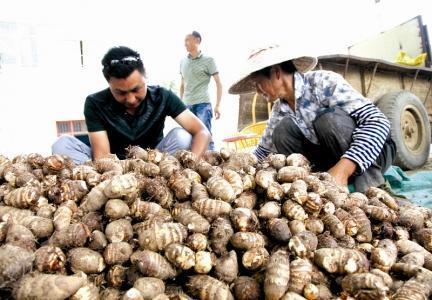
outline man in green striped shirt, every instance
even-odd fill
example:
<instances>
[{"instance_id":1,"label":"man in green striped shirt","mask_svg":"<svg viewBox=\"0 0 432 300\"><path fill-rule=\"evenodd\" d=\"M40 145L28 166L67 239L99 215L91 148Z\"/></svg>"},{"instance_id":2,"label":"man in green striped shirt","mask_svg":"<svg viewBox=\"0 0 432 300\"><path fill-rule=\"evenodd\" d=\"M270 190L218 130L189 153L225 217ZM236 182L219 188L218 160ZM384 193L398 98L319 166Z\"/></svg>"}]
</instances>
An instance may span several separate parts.
<instances>
[{"instance_id":1,"label":"man in green striped shirt","mask_svg":"<svg viewBox=\"0 0 432 300\"><path fill-rule=\"evenodd\" d=\"M199 48L201 41L201 36L198 32L194 31L186 36L185 41L185 45L188 55L181 61L180 68L180 72L182 77L180 89L180 97L185 103L188 109L198 117L204 124L211 133L211 120L213 116L213 112L208 89L210 78L213 77L215 81L217 90L216 104L214 110L214 115L217 120L220 116L220 104L222 92L222 85L220 81L219 74L215 62L213 58L202 54ZM209 145L209 150L214 150L214 144L212 140Z\"/></svg>"}]
</instances>

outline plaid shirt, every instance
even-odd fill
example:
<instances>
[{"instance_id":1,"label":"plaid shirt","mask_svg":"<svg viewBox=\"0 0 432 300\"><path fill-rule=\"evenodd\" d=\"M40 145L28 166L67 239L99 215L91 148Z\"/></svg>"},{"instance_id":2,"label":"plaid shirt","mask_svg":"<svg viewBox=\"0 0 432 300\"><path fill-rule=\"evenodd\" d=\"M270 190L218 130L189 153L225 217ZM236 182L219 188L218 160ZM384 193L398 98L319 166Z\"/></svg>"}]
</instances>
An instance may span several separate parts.
<instances>
[{"instance_id":1,"label":"plaid shirt","mask_svg":"<svg viewBox=\"0 0 432 300\"><path fill-rule=\"evenodd\" d=\"M339 107L352 117L357 126L353 133L353 141L350 147L343 156L357 163L360 169L359 173L364 172L376 159L380 153L390 129L390 122L370 100L364 97L357 91L339 74L329 71L314 71L303 74L294 73L295 96L296 100L295 111L290 108L287 102L278 100L274 104L270 118L259 145L255 151L255 155L261 160L271 153L277 153L272 141L272 133L279 121L285 117L290 117L309 141L315 144L319 144L313 125L314 120L323 110L333 107Z\"/></svg>"}]
</instances>

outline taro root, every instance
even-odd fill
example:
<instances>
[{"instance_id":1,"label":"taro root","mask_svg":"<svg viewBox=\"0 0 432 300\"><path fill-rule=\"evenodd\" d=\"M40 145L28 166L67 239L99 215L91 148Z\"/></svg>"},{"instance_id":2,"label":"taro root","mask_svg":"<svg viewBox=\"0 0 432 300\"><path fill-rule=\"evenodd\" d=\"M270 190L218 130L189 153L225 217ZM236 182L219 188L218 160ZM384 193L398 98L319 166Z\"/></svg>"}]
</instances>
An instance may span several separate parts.
<instances>
[{"instance_id":1,"label":"taro root","mask_svg":"<svg viewBox=\"0 0 432 300\"><path fill-rule=\"evenodd\" d=\"M0 155L0 284L7 296L20 299L150 299L363 299L429 299L432 292L432 210L397 199L379 188L369 187L366 193L349 193L345 186L338 186L329 172L312 173L308 160L301 154L286 155L274 153L259 163L254 154L237 152L230 150L208 151L200 157L189 151L181 150L175 156L152 149L130 146L127 150L127 159L121 160L112 155L76 166L66 156L54 155L45 158L39 154L19 155L11 159Z\"/></svg>"}]
</instances>

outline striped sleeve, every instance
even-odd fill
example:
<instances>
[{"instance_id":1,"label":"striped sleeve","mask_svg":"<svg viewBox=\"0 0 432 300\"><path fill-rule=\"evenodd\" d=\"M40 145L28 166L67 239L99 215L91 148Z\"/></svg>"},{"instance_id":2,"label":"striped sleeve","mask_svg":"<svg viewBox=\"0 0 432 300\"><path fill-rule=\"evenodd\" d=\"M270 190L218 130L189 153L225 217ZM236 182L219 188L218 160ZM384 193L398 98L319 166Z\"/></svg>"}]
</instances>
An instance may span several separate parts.
<instances>
[{"instance_id":1,"label":"striped sleeve","mask_svg":"<svg viewBox=\"0 0 432 300\"><path fill-rule=\"evenodd\" d=\"M253 154L257 157L259 162L261 162L272 152L261 145L258 145L256 149L253 152Z\"/></svg>"},{"instance_id":2,"label":"striped sleeve","mask_svg":"<svg viewBox=\"0 0 432 300\"><path fill-rule=\"evenodd\" d=\"M383 113L373 104L370 103L351 112L350 115L353 118L357 125L352 136L352 142L349 148L342 157L349 159L357 163L360 169L361 170L356 171L356 175L361 174L366 171L376 159L380 153L390 131L390 123Z\"/></svg>"}]
</instances>

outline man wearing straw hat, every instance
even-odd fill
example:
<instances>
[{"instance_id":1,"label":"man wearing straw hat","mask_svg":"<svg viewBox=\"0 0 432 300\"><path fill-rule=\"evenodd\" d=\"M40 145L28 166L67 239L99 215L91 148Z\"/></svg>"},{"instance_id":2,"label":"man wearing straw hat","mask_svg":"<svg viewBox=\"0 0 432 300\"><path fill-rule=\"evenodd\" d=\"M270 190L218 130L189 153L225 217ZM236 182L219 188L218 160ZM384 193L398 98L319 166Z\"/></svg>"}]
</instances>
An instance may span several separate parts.
<instances>
[{"instance_id":1,"label":"man wearing straw hat","mask_svg":"<svg viewBox=\"0 0 432 300\"><path fill-rule=\"evenodd\" d=\"M310 71L317 65L317 58L277 46L270 46L253 52L247 60L243 74L237 82L230 87L229 92L235 94L258 92L269 102L274 102L272 113L260 142L254 153L261 160L271 153L282 153L286 155L293 153L301 153L307 157L316 171L328 171L339 185L346 185L352 181L356 191L364 192L369 186L378 186L384 183L383 174L392 163L396 152L396 147L390 136L390 123L381 111L368 99L364 97L339 75L330 71Z\"/></svg>"}]
</instances>

